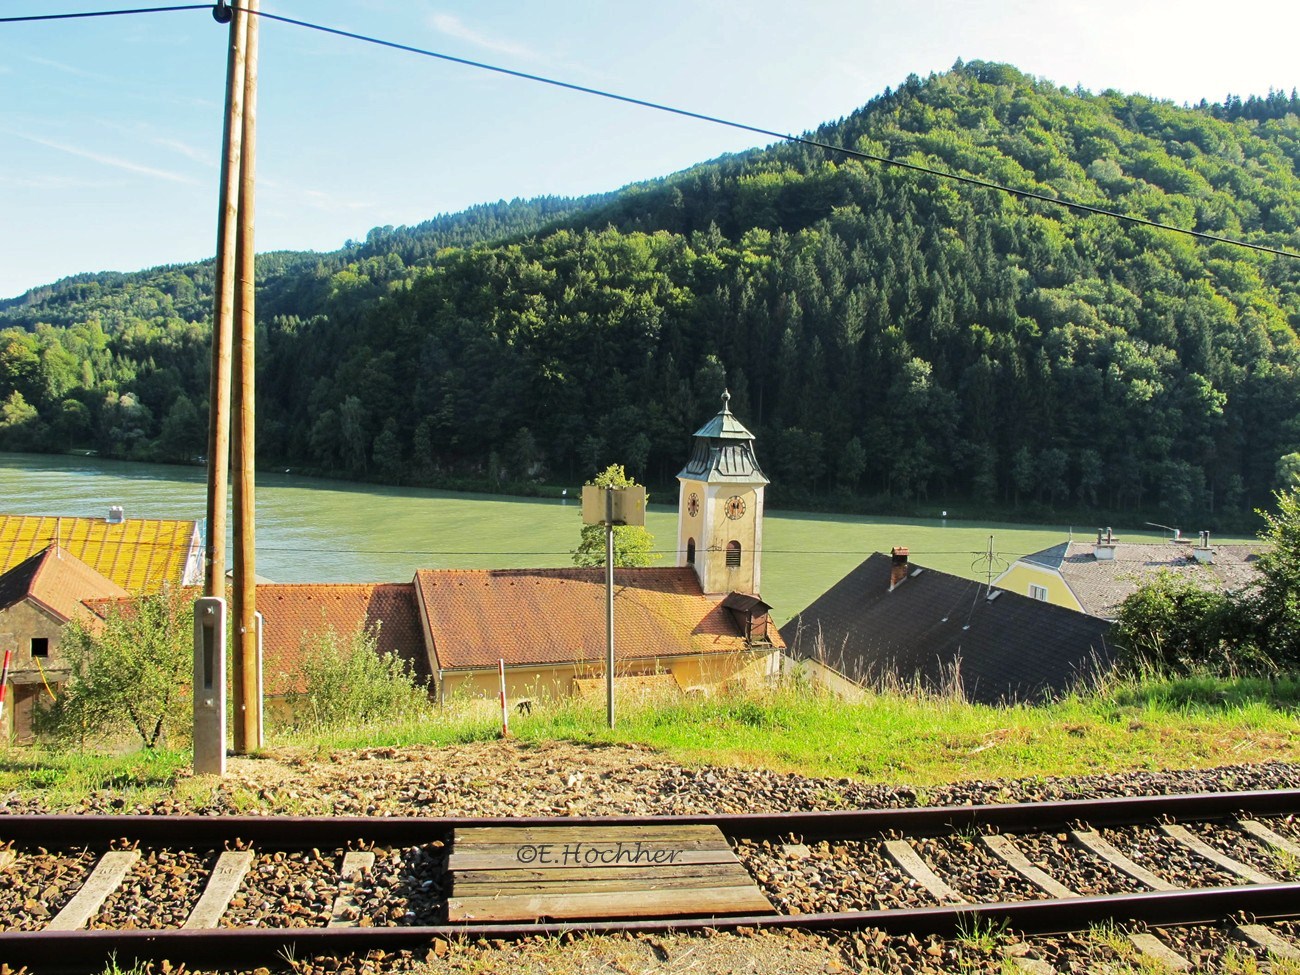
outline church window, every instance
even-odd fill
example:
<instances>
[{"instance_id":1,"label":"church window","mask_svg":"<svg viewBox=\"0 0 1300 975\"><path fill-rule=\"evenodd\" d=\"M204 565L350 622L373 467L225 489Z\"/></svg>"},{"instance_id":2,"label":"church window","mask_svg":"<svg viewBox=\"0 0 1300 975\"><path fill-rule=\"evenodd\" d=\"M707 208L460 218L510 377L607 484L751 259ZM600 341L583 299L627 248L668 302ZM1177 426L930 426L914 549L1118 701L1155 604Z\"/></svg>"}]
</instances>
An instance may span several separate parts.
<instances>
[{"instance_id":1,"label":"church window","mask_svg":"<svg viewBox=\"0 0 1300 975\"><path fill-rule=\"evenodd\" d=\"M696 544L694 539L690 538L687 542L686 557L686 563L689 565L694 565L696 557Z\"/></svg>"},{"instance_id":2,"label":"church window","mask_svg":"<svg viewBox=\"0 0 1300 975\"><path fill-rule=\"evenodd\" d=\"M725 557L725 561L727 568L739 568L741 564L741 546L739 542L733 540L727 544Z\"/></svg>"}]
</instances>

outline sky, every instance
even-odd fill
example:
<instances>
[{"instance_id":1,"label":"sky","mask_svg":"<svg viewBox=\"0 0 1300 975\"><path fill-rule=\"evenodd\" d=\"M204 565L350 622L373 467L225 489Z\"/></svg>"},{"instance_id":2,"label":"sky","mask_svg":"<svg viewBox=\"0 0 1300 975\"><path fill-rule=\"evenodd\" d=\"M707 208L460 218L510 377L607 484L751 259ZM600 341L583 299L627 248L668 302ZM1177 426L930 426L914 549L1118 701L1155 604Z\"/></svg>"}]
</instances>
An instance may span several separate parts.
<instances>
[{"instance_id":1,"label":"sky","mask_svg":"<svg viewBox=\"0 0 1300 975\"><path fill-rule=\"evenodd\" d=\"M783 132L801 133L851 112L909 75L946 71L957 59L1001 61L1062 86L1141 93L1183 104L1300 86L1300 4L1295 0L1243 0L1231 5L1195 0L660 0L652 4L609 0L261 0L268 12ZM764 137L263 19L260 32L256 224L256 249L332 250L378 226L409 224L499 199L600 193L772 141ZM0 300L78 272L138 269L211 257L215 248L227 33L203 10L33 23L0 23ZM0 17L162 5L170 0L0 0Z\"/></svg>"}]
</instances>

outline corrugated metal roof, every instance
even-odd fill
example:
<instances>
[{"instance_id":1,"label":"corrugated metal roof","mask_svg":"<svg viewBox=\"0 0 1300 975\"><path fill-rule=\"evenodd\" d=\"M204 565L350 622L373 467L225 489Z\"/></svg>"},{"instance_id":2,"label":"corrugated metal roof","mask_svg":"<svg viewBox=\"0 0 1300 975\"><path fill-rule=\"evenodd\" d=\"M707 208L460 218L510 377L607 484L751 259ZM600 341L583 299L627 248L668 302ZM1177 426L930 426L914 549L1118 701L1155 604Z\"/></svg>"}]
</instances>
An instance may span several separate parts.
<instances>
[{"instance_id":1,"label":"corrugated metal roof","mask_svg":"<svg viewBox=\"0 0 1300 975\"><path fill-rule=\"evenodd\" d=\"M130 592L156 591L166 585L180 585L186 582L186 570L198 540L197 521L128 518L120 523L111 523L99 518L0 514L0 572L6 571L55 542L100 574Z\"/></svg>"},{"instance_id":2,"label":"corrugated metal roof","mask_svg":"<svg viewBox=\"0 0 1300 975\"><path fill-rule=\"evenodd\" d=\"M513 666L603 661L606 651L604 569L575 568L489 570L421 570L416 573L415 585L432 633L439 667L449 670L494 667L500 658ZM748 647L731 613L716 599L704 595L694 570L689 567L615 569L615 647L618 660L745 652Z\"/></svg>"}]
</instances>

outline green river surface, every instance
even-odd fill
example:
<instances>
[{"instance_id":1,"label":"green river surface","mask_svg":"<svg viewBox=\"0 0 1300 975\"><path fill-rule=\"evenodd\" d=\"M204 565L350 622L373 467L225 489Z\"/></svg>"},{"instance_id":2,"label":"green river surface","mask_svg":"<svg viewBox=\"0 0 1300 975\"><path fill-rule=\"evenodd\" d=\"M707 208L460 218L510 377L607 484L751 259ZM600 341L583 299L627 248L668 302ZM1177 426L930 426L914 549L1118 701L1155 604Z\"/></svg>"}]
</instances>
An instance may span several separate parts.
<instances>
[{"instance_id":1,"label":"green river surface","mask_svg":"<svg viewBox=\"0 0 1300 975\"><path fill-rule=\"evenodd\" d=\"M256 492L256 569L258 576L277 582L354 582L409 581L418 568L552 567L569 565L580 531L579 485L572 486L567 501L519 498L388 487L259 471ZM762 593L779 625L795 615L871 553L907 545L913 563L971 578L986 578L989 536L994 535L995 573L1017 557L1065 541L1069 528L978 523L952 519L902 521L866 516L770 511L765 518L761 575ZM79 456L0 453L0 513L104 517L112 504L124 505L127 517L201 520L205 513L204 468L147 464ZM667 565L675 564L676 504L650 504L647 522Z\"/></svg>"}]
</instances>

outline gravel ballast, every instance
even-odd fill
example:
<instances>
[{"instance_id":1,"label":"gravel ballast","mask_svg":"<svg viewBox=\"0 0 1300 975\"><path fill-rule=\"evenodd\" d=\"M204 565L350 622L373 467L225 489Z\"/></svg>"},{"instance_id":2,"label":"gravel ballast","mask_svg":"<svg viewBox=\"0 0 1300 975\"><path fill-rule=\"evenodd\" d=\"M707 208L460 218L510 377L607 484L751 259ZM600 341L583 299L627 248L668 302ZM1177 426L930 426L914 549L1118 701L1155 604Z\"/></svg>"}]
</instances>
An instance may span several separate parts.
<instances>
[{"instance_id":1,"label":"gravel ballast","mask_svg":"<svg viewBox=\"0 0 1300 975\"><path fill-rule=\"evenodd\" d=\"M734 768L685 768L644 747L498 741L445 747L385 748L323 754L287 751L231 760L223 780L182 779L171 796L142 803L129 792L96 791L65 812L149 814L512 816L725 813L973 804L1300 787L1300 765L1279 762L1201 770L1147 771L1109 775L958 783L924 790ZM1001 971L1005 952L1053 960L1061 971L1082 971L1089 951L1103 951L1085 938L1023 941L1003 931L946 942L885 935L871 931L835 936L766 933L549 939L523 944L437 942L426 952L347 959L296 959L279 967L300 972L491 972L591 972L698 973L744 971L927 973ZM872 843L800 843L793 836L785 843L741 843L736 852L780 911L789 913L856 910L931 903L929 895L884 859ZM258 855L227 922L275 926L324 923L335 895L337 850ZM379 849L359 908L370 924L429 924L436 918L445 849ZM69 873L45 853L18 850L22 869L0 873L0 927L30 929L76 889L75 875L88 869L93 856ZM969 835L931 841L926 858L971 898L1021 899L1044 896L997 861ZM195 898L203 859L178 852L142 865L122 909L146 914L153 884L168 876ZM1046 865L1068 862L1062 881L1081 880L1090 893L1127 889L1128 883L1101 868L1083 866L1075 849L1041 837L1024 852ZM1213 931L1175 935L1175 942L1195 948L1207 971L1221 971L1227 935ZM49 811L35 793L0 796L0 815ZM309 908L299 917L278 913L287 885L306 892ZM384 916L383 891L400 889L407 905L403 918ZM1141 836L1143 850L1162 848L1160 836ZM1270 826L1289 835L1296 825L1271 819ZM1262 866L1268 854L1254 849L1248 858ZM170 916L155 926L179 924Z\"/></svg>"}]
</instances>

